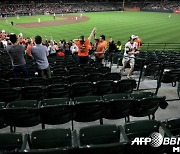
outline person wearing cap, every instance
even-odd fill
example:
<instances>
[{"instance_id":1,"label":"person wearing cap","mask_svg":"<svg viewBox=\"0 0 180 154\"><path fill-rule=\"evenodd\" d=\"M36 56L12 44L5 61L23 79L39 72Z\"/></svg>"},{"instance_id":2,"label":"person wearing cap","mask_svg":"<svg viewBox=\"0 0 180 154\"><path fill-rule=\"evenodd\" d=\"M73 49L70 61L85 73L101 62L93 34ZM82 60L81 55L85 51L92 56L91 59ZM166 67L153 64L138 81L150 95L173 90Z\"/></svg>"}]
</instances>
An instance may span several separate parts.
<instances>
[{"instance_id":1,"label":"person wearing cap","mask_svg":"<svg viewBox=\"0 0 180 154\"><path fill-rule=\"evenodd\" d=\"M27 78L29 77L28 72L27 65L26 67L26 62L24 57L25 53L25 49L22 45L18 45L17 41L17 37L16 34L12 33L11 35L10 33L10 40L12 44L7 46L7 48L6 48L11 60L14 76L16 78L20 78L22 73L23 76L21 77Z\"/></svg>"},{"instance_id":2,"label":"person wearing cap","mask_svg":"<svg viewBox=\"0 0 180 154\"><path fill-rule=\"evenodd\" d=\"M137 39L137 36L133 35L132 36L131 34L130 39L125 45L124 54L122 62L123 67L121 68L120 72L122 73L124 70L128 62L130 64L130 68L128 73L127 78L130 79L130 77L134 69L135 61L135 55L138 54L139 54L138 47L138 46L135 40Z\"/></svg>"},{"instance_id":3,"label":"person wearing cap","mask_svg":"<svg viewBox=\"0 0 180 154\"><path fill-rule=\"evenodd\" d=\"M77 44L78 49L78 53L79 63L82 64L88 64L89 58L89 57L90 41L94 33L95 29L96 28L94 28L87 39L86 40L84 36L80 36L80 38L78 39L74 39L73 42L75 42L76 46Z\"/></svg>"}]
</instances>

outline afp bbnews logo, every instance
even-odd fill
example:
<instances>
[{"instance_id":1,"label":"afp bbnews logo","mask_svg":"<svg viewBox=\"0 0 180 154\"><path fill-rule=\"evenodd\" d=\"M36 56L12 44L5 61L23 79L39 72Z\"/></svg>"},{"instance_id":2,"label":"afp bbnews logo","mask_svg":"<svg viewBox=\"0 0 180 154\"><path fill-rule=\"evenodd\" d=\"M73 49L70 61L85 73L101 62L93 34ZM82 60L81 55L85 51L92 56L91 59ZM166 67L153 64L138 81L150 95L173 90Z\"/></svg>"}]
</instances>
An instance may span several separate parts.
<instances>
[{"instance_id":1,"label":"afp bbnews logo","mask_svg":"<svg viewBox=\"0 0 180 154\"><path fill-rule=\"evenodd\" d=\"M173 148L173 152L179 152L180 154L180 147L178 147L176 146L180 145L180 138L173 137L169 138L170 137L166 137L162 138L164 137L160 134L161 133L156 132L152 133L149 137L137 137L132 141L131 145L146 145L150 144L153 147L158 147L162 145L171 145L176 147L174 147Z\"/></svg>"}]
</instances>

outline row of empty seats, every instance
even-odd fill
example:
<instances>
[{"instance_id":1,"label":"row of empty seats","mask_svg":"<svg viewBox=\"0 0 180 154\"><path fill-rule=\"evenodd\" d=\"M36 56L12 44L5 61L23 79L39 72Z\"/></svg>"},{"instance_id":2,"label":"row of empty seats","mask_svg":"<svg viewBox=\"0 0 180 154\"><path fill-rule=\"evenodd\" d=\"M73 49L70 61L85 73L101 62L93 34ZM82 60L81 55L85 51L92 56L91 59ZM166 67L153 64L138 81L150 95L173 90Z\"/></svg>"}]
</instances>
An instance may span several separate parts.
<instances>
[{"instance_id":1,"label":"row of empty seats","mask_svg":"<svg viewBox=\"0 0 180 154\"><path fill-rule=\"evenodd\" d=\"M133 80L121 80L116 83L111 80L107 80L99 81L94 84L90 82L78 82L71 84L73 85L65 84L55 84L47 86L29 86L14 88L0 88L0 101L4 101L7 102L19 99L27 100L30 99L41 100L45 98L56 98L69 97L71 98L81 96L92 95L96 95L101 96L106 94L117 93L131 93L136 86L136 81L132 79Z\"/></svg>"},{"instance_id":2,"label":"row of empty seats","mask_svg":"<svg viewBox=\"0 0 180 154\"><path fill-rule=\"evenodd\" d=\"M9 126L11 131L15 132L16 127L30 127L35 126L41 123L44 129L46 124L51 125L63 124L66 123L71 122L72 126L72 129L74 129L73 121L80 122L89 122L99 120L101 125L103 122L103 118L111 120L120 119L125 118L125 122L130 121L130 116L139 117L144 117L148 116L150 120L151 119L155 119L155 113L159 106L160 108L165 100L165 96L157 96L150 92L140 92L142 93L136 92L138 93L126 94L113 94L103 95L102 97L96 96L87 96L75 97L72 101L68 98L59 98L45 99L41 101L33 100L28 100L14 101L7 104L3 102L0 103L1 106L0 111L0 117L1 121L0 126L1 128Z\"/></svg>"},{"instance_id":3,"label":"row of empty seats","mask_svg":"<svg viewBox=\"0 0 180 154\"><path fill-rule=\"evenodd\" d=\"M169 138L174 137L178 137L180 134L180 118L175 118L173 119L169 119L165 121L148 120L134 121L126 123L122 126L109 124L110 125L97 125L82 127L79 131L75 130L61 128L40 130L32 131L31 133L23 135L22 133L0 133L0 152L5 153L44 153L53 154L57 153L68 154L131 154L140 154L153 153L157 154L172 153L173 151L172 147L177 145L169 146L171 145L161 145L154 147L148 142L146 146L143 141L142 145L137 145L137 142L132 145L132 141L137 137L151 137L153 140L152 135L154 133L160 133L163 137L167 137Z\"/></svg>"},{"instance_id":4,"label":"row of empty seats","mask_svg":"<svg viewBox=\"0 0 180 154\"><path fill-rule=\"evenodd\" d=\"M10 87L16 87L33 86L45 86L55 84L71 84L77 82L86 82L84 81L91 82L95 82L103 80L110 80L117 81L121 80L121 74L117 73L113 72L115 73L107 73L103 75L104 74L98 73L94 73L87 75L80 75L82 74L76 75L71 75L66 77L64 76L58 76L52 77L48 79L47 79L40 77L35 77L27 79L23 78L10 78L9 80L1 79L0 80L1 88Z\"/></svg>"}]
</instances>

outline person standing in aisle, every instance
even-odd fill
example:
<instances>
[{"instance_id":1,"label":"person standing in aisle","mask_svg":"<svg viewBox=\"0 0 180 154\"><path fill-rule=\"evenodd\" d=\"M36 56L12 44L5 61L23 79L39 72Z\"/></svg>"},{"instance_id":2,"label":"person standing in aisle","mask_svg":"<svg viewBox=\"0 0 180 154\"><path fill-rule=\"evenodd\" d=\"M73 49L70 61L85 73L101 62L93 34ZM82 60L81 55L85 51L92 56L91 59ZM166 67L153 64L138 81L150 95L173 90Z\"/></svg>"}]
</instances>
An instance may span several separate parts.
<instances>
[{"instance_id":1,"label":"person standing in aisle","mask_svg":"<svg viewBox=\"0 0 180 154\"><path fill-rule=\"evenodd\" d=\"M130 68L128 73L127 78L130 79L130 77L134 69L135 61L135 55L138 54L139 54L138 47L137 43L136 42L137 36L133 35L132 36L131 34L130 39L125 45L124 54L122 62L123 67L122 67L120 71L121 73L123 72L125 68L128 63L130 64Z\"/></svg>"}]
</instances>

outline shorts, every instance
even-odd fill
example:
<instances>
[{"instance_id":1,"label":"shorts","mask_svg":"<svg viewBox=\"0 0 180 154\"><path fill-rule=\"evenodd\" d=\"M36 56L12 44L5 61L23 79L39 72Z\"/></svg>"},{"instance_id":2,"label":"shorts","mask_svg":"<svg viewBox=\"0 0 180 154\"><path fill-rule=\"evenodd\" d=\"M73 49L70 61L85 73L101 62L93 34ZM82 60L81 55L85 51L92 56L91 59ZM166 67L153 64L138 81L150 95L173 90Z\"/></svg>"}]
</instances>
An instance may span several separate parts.
<instances>
[{"instance_id":1,"label":"shorts","mask_svg":"<svg viewBox=\"0 0 180 154\"><path fill-rule=\"evenodd\" d=\"M135 65L135 59L134 58L124 57L122 61L122 64L125 65L128 63L131 65Z\"/></svg>"}]
</instances>

